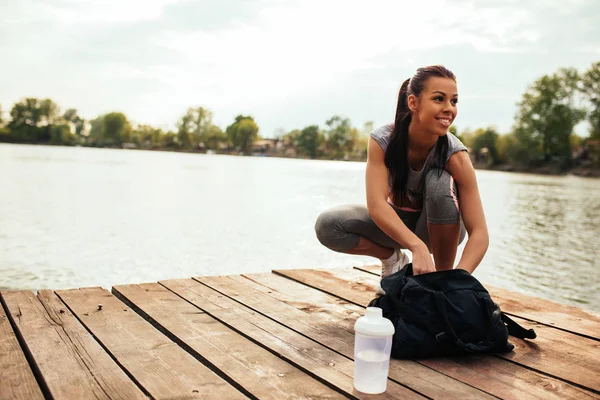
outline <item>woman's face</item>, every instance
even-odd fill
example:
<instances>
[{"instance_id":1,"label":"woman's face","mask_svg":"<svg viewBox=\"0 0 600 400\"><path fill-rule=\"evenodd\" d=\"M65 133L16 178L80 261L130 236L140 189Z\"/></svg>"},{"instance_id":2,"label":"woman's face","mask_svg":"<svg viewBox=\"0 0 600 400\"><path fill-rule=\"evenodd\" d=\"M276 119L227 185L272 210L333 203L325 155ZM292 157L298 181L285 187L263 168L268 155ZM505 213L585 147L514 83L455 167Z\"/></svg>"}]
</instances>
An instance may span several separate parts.
<instances>
[{"instance_id":1,"label":"woman's face","mask_svg":"<svg viewBox=\"0 0 600 400\"><path fill-rule=\"evenodd\" d=\"M425 81L425 86L419 97L412 95L409 96L408 103L413 115L412 120L419 123L419 128L428 133L433 135L442 136L447 134L449 128L457 116L457 105L458 99L457 86L455 81L449 78L433 77Z\"/></svg>"}]
</instances>

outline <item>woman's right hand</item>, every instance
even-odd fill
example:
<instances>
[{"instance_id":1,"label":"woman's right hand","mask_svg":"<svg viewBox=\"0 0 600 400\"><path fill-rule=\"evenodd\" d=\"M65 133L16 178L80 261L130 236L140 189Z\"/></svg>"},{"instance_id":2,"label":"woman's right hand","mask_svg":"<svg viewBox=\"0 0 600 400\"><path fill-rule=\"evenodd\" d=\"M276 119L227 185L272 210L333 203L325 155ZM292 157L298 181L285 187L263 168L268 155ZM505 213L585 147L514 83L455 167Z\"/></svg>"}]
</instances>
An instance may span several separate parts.
<instances>
[{"instance_id":1,"label":"woman's right hand","mask_svg":"<svg viewBox=\"0 0 600 400\"><path fill-rule=\"evenodd\" d=\"M428 273L435 272L436 270L433 260L426 246L424 245L417 250L412 252L412 256L413 275L418 275Z\"/></svg>"}]
</instances>

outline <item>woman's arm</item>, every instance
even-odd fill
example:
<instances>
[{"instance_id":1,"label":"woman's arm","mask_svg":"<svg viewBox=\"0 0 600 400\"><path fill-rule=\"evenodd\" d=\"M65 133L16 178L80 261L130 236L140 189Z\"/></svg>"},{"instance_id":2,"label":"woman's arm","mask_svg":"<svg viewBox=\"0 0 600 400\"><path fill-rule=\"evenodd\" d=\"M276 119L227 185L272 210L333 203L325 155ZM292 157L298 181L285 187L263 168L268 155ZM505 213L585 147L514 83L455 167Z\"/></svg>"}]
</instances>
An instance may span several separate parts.
<instances>
[{"instance_id":1,"label":"woman's arm","mask_svg":"<svg viewBox=\"0 0 600 400\"><path fill-rule=\"evenodd\" d=\"M451 155L446 167L458 185L459 201L463 221L468 234L468 239L461 258L456 268L463 269L471 273L475 270L483 258L487 250L489 243L489 237L485 217L476 179L475 172L467 152L461 151Z\"/></svg>"},{"instance_id":2,"label":"woman's arm","mask_svg":"<svg viewBox=\"0 0 600 400\"><path fill-rule=\"evenodd\" d=\"M378 143L370 137L368 144L368 155L366 169L366 186L367 208L370 216L379 228L391 238L405 248L413 252L413 260L415 253L420 253L425 252L431 262L425 268L435 271L428 249L424 242L420 239L411 231L406 226L387 201L388 195L388 171L385 165L385 153Z\"/></svg>"}]
</instances>

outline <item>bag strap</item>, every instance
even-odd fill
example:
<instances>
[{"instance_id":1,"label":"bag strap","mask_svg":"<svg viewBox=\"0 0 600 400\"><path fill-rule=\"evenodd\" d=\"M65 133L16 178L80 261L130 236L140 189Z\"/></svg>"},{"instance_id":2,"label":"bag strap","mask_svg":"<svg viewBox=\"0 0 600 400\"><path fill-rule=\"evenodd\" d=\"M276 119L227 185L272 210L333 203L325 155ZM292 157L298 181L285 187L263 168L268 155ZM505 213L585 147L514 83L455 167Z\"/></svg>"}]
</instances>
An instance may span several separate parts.
<instances>
[{"instance_id":1,"label":"bag strap","mask_svg":"<svg viewBox=\"0 0 600 400\"><path fill-rule=\"evenodd\" d=\"M524 328L505 314L501 313L502 320L507 326L508 331L510 335L518 338L525 339L523 338L531 339L535 339L537 336L533 329L526 329Z\"/></svg>"}]
</instances>

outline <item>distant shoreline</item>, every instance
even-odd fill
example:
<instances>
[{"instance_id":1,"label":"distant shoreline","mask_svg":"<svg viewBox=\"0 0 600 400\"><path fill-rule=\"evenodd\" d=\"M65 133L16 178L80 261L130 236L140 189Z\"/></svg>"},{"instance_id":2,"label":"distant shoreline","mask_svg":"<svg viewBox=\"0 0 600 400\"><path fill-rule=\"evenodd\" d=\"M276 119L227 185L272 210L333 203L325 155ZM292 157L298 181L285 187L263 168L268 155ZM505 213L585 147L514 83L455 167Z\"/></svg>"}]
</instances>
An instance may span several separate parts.
<instances>
[{"instance_id":1,"label":"distant shoreline","mask_svg":"<svg viewBox=\"0 0 600 400\"><path fill-rule=\"evenodd\" d=\"M538 175L559 176L571 175L580 177L595 178L600 178L600 168L587 167L583 166L576 166L563 171L561 171L552 165L548 165L532 168L517 168L508 164L501 164L490 167L474 164L475 169L480 170L485 170L506 172L523 173L534 174Z\"/></svg>"},{"instance_id":2,"label":"distant shoreline","mask_svg":"<svg viewBox=\"0 0 600 400\"><path fill-rule=\"evenodd\" d=\"M249 157L276 158L293 159L328 161L337 161L366 162L366 159L350 158L346 160L340 160L324 158L311 158L299 156L289 156L281 154L259 153L249 155L245 155L233 152L220 152L208 153L205 151L162 148L150 149L152 148L130 148L101 146L84 146L78 145L74 146L56 145L45 143L28 143L6 142L0 142L0 144L13 145L45 146L50 147L78 147L98 149L124 150L145 151L196 154L223 155ZM589 178L600 178L600 168L577 166L564 171L560 171L554 166L550 164L533 168L520 168L507 164L501 164L489 167L481 163L473 163L475 170L482 170L506 172L541 175L554 176L563 176L570 175Z\"/></svg>"}]
</instances>

